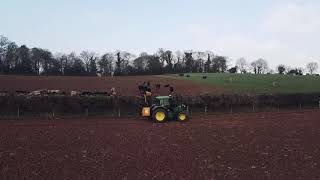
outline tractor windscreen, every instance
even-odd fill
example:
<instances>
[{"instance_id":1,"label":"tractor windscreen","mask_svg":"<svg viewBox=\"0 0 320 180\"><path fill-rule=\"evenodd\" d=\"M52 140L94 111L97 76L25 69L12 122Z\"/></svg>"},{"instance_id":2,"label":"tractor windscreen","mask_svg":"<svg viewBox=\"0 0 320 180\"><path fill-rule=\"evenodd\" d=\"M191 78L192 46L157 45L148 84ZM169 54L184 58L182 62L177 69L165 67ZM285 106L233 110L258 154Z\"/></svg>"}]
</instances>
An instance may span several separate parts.
<instances>
[{"instance_id":1,"label":"tractor windscreen","mask_svg":"<svg viewBox=\"0 0 320 180\"><path fill-rule=\"evenodd\" d=\"M159 96L154 99L154 104L158 106L166 106L164 107L170 106L169 97L170 96Z\"/></svg>"},{"instance_id":2,"label":"tractor windscreen","mask_svg":"<svg viewBox=\"0 0 320 180\"><path fill-rule=\"evenodd\" d=\"M155 106L160 106L161 104L159 99L155 98L154 100L153 98L153 104L157 105Z\"/></svg>"}]
</instances>

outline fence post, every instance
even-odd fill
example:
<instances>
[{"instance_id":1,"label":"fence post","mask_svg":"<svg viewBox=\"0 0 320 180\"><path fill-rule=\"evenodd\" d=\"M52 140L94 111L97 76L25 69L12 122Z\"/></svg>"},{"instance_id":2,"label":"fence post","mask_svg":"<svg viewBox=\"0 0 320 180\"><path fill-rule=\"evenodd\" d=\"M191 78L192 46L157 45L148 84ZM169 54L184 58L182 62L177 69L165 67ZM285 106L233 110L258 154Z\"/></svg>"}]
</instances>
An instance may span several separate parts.
<instances>
[{"instance_id":1,"label":"fence post","mask_svg":"<svg viewBox=\"0 0 320 180\"><path fill-rule=\"evenodd\" d=\"M119 106L118 108L118 115L119 119L121 116L121 111Z\"/></svg>"},{"instance_id":2,"label":"fence post","mask_svg":"<svg viewBox=\"0 0 320 180\"><path fill-rule=\"evenodd\" d=\"M207 106L205 106L205 115L207 115Z\"/></svg>"},{"instance_id":3,"label":"fence post","mask_svg":"<svg viewBox=\"0 0 320 180\"><path fill-rule=\"evenodd\" d=\"M55 113L53 108L52 110L52 115L53 119L55 117Z\"/></svg>"},{"instance_id":4,"label":"fence post","mask_svg":"<svg viewBox=\"0 0 320 180\"><path fill-rule=\"evenodd\" d=\"M253 102L252 107L253 112L255 112L255 104Z\"/></svg>"},{"instance_id":5,"label":"fence post","mask_svg":"<svg viewBox=\"0 0 320 180\"><path fill-rule=\"evenodd\" d=\"M86 111L86 116L88 116L89 111L87 106Z\"/></svg>"},{"instance_id":6,"label":"fence post","mask_svg":"<svg viewBox=\"0 0 320 180\"><path fill-rule=\"evenodd\" d=\"M20 117L20 107L18 105L17 116L18 120Z\"/></svg>"},{"instance_id":7,"label":"fence post","mask_svg":"<svg viewBox=\"0 0 320 180\"><path fill-rule=\"evenodd\" d=\"M230 110L231 115L233 112L233 105L231 103Z\"/></svg>"},{"instance_id":8,"label":"fence post","mask_svg":"<svg viewBox=\"0 0 320 180\"><path fill-rule=\"evenodd\" d=\"M319 99L319 110L320 108L320 97Z\"/></svg>"}]
</instances>

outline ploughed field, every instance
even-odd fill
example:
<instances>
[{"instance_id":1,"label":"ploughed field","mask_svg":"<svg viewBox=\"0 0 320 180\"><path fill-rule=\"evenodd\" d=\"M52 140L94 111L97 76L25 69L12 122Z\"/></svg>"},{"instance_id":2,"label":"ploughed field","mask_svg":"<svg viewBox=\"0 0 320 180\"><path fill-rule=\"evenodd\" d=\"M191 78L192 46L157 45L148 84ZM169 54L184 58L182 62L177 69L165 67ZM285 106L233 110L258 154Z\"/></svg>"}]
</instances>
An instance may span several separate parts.
<instances>
[{"instance_id":1,"label":"ploughed field","mask_svg":"<svg viewBox=\"0 0 320 180\"><path fill-rule=\"evenodd\" d=\"M161 87L159 91L160 94L164 95L168 94L169 88L163 86L168 85L173 87L178 94L187 95L201 94L210 93L216 93L222 89L218 88L212 85L207 85L205 84L201 85L185 80L181 80L173 78L162 76L121 76L123 77L116 76L112 78L110 77L82 77L60 76L0 76L0 91L7 91L11 92L20 91L32 91L44 89L52 90L71 91L76 91L105 92L109 92L112 87L116 88L117 93L120 95L130 96L134 96L138 95L138 85L142 84L145 81L150 81L152 89L155 89L156 84L160 84Z\"/></svg>"},{"instance_id":2,"label":"ploughed field","mask_svg":"<svg viewBox=\"0 0 320 180\"><path fill-rule=\"evenodd\" d=\"M46 121L32 120L8 121L0 121L0 179L46 179L50 177L57 179L309 179L320 179L320 120L320 111L300 111L298 112L264 113L213 115L202 117L192 117L191 121L185 123L171 122L160 124L155 124L144 119L106 119L102 118L90 119L62 119Z\"/></svg>"}]
</instances>

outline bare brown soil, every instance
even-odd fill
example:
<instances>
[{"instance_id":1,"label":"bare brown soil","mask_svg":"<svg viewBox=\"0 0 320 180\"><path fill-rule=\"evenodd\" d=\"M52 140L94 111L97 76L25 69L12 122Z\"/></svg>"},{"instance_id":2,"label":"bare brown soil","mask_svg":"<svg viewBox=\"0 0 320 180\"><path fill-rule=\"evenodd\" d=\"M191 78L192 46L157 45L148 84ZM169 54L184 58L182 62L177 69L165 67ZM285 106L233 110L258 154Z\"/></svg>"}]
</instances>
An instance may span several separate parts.
<instances>
[{"instance_id":1,"label":"bare brown soil","mask_svg":"<svg viewBox=\"0 0 320 180\"><path fill-rule=\"evenodd\" d=\"M172 78L166 78L162 76L135 76L113 77L115 78L107 77L79 77L57 76L40 76L42 77L34 76L0 76L0 91L30 91L44 89L58 90L69 91L73 90L82 91L101 91L108 92L114 86L120 95L133 96L138 95L138 85L144 82L150 81L153 89L155 89L155 84L162 84L158 94L167 95L169 88L162 87L167 84L174 87L176 92L183 95L191 95L198 94L213 93L217 92L220 88L208 85L203 85L195 84L189 81L184 80L180 80Z\"/></svg>"},{"instance_id":2,"label":"bare brown soil","mask_svg":"<svg viewBox=\"0 0 320 180\"><path fill-rule=\"evenodd\" d=\"M163 124L155 124L143 119L65 119L46 121L27 120L23 121L0 121L0 179L138 179L267 179L304 179L308 180L320 179L320 120L320 111L301 111L299 112L239 114L229 115L213 115L205 117L194 117L188 122L184 123L170 122Z\"/></svg>"}]
</instances>

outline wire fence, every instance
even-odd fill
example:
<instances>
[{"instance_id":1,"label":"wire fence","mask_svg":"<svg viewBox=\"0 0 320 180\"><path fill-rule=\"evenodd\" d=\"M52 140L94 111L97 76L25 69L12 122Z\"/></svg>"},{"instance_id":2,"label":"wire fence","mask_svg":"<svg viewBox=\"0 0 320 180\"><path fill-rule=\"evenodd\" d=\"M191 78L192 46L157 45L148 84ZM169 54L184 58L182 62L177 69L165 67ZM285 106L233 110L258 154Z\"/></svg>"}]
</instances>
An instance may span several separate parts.
<instances>
[{"instance_id":1,"label":"wire fence","mask_svg":"<svg viewBox=\"0 0 320 180\"><path fill-rule=\"evenodd\" d=\"M49 120L60 119L97 118L116 119L132 117L141 117L141 106L139 105L137 97L52 97L37 97L31 98L12 97L8 98L0 98L0 119L4 120L17 119L47 119ZM313 96L308 95L306 96L287 96L288 101L285 101L277 96L269 96L269 98L261 97L248 98L242 97L235 100L229 100L234 97L209 97L211 98L196 97L178 98L180 102L186 104L191 116L203 115L224 114L244 113L265 112L301 111L306 110L313 110L320 109L320 96L314 94Z\"/></svg>"},{"instance_id":2,"label":"wire fence","mask_svg":"<svg viewBox=\"0 0 320 180\"><path fill-rule=\"evenodd\" d=\"M235 106L231 106L227 108L221 109L223 108L211 109L206 106L200 107L202 108L197 107L195 108L189 107L191 116L192 115L209 115L224 114L228 114L249 113L270 112L279 112L298 111L315 110L319 110L320 112L320 108L319 104L311 105L302 105L304 104L289 106L281 106L277 105L271 106L254 106L256 105L248 106L241 106L243 107Z\"/></svg>"}]
</instances>

